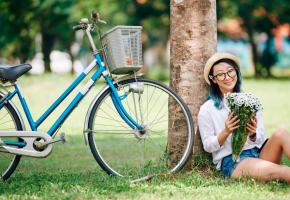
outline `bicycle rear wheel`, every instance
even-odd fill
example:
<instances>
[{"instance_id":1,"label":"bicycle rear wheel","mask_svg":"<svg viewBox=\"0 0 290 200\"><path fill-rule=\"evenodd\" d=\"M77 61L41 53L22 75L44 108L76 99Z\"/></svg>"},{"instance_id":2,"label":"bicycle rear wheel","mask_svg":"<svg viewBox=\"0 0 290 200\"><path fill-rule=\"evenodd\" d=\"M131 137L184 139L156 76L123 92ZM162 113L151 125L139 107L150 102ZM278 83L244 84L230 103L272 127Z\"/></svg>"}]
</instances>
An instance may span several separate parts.
<instances>
[{"instance_id":1,"label":"bicycle rear wheel","mask_svg":"<svg viewBox=\"0 0 290 200\"><path fill-rule=\"evenodd\" d=\"M118 83L117 87L119 95L123 97L122 103L128 113L140 124L145 128L143 132L133 130L127 125L117 112L110 97L111 93L110 87L99 96L92 108L88 124L89 131L88 138L91 150L97 162L108 174L133 177L140 177L152 174L175 172L179 171L185 164L192 152L193 140L193 127L192 118L189 109L178 95L172 90L163 84L151 80L143 79L130 79ZM184 145L178 148L178 156L171 151L176 151L175 142L176 139L184 141Z\"/></svg>"},{"instance_id":2,"label":"bicycle rear wheel","mask_svg":"<svg viewBox=\"0 0 290 200\"><path fill-rule=\"evenodd\" d=\"M8 103L4 105L4 106L0 111L0 131L4 131L7 130L11 131L20 130L24 130L24 127L23 127L20 119L17 113L13 107L10 103ZM19 163L21 156L7 153L5 151L0 144L0 175L2 180L7 180L12 174L15 170L17 166ZM18 138L11 138L1 137L2 142L13 141L18 141ZM2 98L0 94L0 99Z\"/></svg>"}]
</instances>

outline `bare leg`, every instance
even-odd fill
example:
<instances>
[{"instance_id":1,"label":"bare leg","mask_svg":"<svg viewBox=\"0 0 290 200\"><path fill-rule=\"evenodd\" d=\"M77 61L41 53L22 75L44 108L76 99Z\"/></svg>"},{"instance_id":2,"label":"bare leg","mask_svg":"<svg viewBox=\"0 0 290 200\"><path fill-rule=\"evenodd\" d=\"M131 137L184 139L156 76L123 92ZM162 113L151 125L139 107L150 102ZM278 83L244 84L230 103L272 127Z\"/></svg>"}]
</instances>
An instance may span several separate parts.
<instances>
[{"instance_id":1,"label":"bare leg","mask_svg":"<svg viewBox=\"0 0 290 200\"><path fill-rule=\"evenodd\" d=\"M242 160L237 166L232 175L232 178L236 178L249 177L262 181L279 180L284 180L290 183L290 167L282 165L279 165L269 161L255 158L247 158L243 160Z\"/></svg>"},{"instance_id":2,"label":"bare leg","mask_svg":"<svg viewBox=\"0 0 290 200\"><path fill-rule=\"evenodd\" d=\"M260 154L259 158L275 163L279 164L283 153L290 159L290 135L286 130L282 129L278 129L278 130L274 132L262 150Z\"/></svg>"}]
</instances>

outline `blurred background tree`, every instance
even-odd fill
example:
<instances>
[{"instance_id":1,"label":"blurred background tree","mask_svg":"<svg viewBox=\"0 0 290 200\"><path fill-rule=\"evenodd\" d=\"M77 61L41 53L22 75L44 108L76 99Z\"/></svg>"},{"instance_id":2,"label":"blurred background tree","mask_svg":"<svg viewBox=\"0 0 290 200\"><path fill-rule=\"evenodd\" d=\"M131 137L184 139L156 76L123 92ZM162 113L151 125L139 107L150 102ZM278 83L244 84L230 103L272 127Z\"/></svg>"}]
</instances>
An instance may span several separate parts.
<instances>
[{"instance_id":1,"label":"blurred background tree","mask_svg":"<svg viewBox=\"0 0 290 200\"><path fill-rule=\"evenodd\" d=\"M19 58L20 62L24 62L33 55L34 51L33 41L36 33L35 27L32 22L34 17L33 15L32 0L28 0L18 1L16 0L6 1L0 0L0 28L1 26L0 33L0 57L12 59Z\"/></svg>"},{"instance_id":2,"label":"blurred background tree","mask_svg":"<svg viewBox=\"0 0 290 200\"><path fill-rule=\"evenodd\" d=\"M266 76L271 76L270 68L275 64L276 60L276 52L271 49L271 42L274 40L273 33L278 26L290 22L290 15L288 14L290 11L290 7L289 0L275 0L267 1L259 0L255 1L249 0L242 0L238 1L232 0L217 0L218 12L218 16L219 20L223 20L229 18L237 18L241 20L241 25L244 30L247 34L247 39L251 47L252 59L255 71L255 76L257 77L261 76L263 72L263 68L266 70ZM255 36L262 33L266 34L267 40L263 52L259 55L257 47L257 41ZM264 68L259 67L261 66Z\"/></svg>"},{"instance_id":3,"label":"blurred background tree","mask_svg":"<svg viewBox=\"0 0 290 200\"><path fill-rule=\"evenodd\" d=\"M51 71L51 52L55 50L68 53L72 62L90 53L88 43L82 45L83 40L81 34L72 32L72 26L78 23L81 18L90 16L91 11L95 9L101 13L101 17L109 23L103 26L103 32L116 25L120 24L129 25L139 25L143 26L143 33L144 61L148 61L146 52L152 50L150 56L161 62L158 66L163 66L161 73L167 72L166 78L168 78L169 70L169 52L165 50L169 43L169 20L170 0L125 0L121 1L115 0L98 1L90 0L85 1L77 0L20 0L0 0L0 47L0 59L6 59L8 64L17 64L31 61L37 53L41 52L43 58L46 73ZM252 61L246 65L253 65L254 73L257 77L264 76L271 76L272 66L276 65L282 55L285 62L283 65L289 68L290 64L290 53L286 59L284 51L281 55L281 39L277 40L277 30L283 25L288 24L289 30L290 13L290 7L289 0L256 1L248 0L217 0L218 27L228 23L229 20L235 20L238 25L239 36L237 37L230 34L222 28L218 28L220 37L224 37L233 41L243 41L243 46L249 46L251 51L249 54ZM156 66L156 62L145 62L146 67ZM261 36L265 37L261 43ZM157 66L149 70L156 70ZM286 41L289 47L290 43Z\"/></svg>"},{"instance_id":4,"label":"blurred background tree","mask_svg":"<svg viewBox=\"0 0 290 200\"><path fill-rule=\"evenodd\" d=\"M26 62L28 59L32 59L37 50L35 42L37 35L41 35L41 48L40 50L43 54L43 58L45 65L45 72L51 72L50 63L50 54L52 50L57 49L69 53L73 61L74 57L71 48L75 38L72 30L72 26L78 23L81 18L89 17L92 10L95 9L101 13L101 17L110 23L103 28L106 30L114 25L120 24L131 25L142 25L144 29L144 42L146 42L145 48L157 42L165 43L168 39L169 27L169 4L170 0L129 0L119 1L115 0L99 1L63 0L52 0L48 1L38 0L28 0L18 1L16 0L6 1L0 0L0 6L1 10L0 17L1 35L0 43L1 47L0 52L0 57L9 58L19 58L20 63Z\"/></svg>"},{"instance_id":5,"label":"blurred background tree","mask_svg":"<svg viewBox=\"0 0 290 200\"><path fill-rule=\"evenodd\" d=\"M39 32L41 36L42 40L41 44L41 48L45 65L45 72L51 72L50 65L50 54L54 48L60 49L66 51L70 54L70 47L73 41L74 37L71 27L73 26L73 22L69 20L70 15L75 12L72 12L72 7L74 4L74 0L51 0L47 1L39 0L34 0L33 7L34 11L33 13L34 17L32 23L35 23L36 28Z\"/></svg>"}]
</instances>

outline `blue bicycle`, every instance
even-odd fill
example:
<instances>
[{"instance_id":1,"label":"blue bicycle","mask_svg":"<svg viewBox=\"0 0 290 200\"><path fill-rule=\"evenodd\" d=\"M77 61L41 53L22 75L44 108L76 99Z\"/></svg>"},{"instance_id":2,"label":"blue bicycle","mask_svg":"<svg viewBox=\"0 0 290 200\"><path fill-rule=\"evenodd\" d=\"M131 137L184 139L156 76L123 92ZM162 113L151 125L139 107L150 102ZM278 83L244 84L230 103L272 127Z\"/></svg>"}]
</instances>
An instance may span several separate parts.
<instances>
[{"instance_id":1,"label":"blue bicycle","mask_svg":"<svg viewBox=\"0 0 290 200\"><path fill-rule=\"evenodd\" d=\"M185 164L191 154L194 136L192 119L189 109L183 101L172 89L161 83L140 77L138 71L142 65L141 36L141 27L127 26L117 26L100 37L102 49L98 50L95 45L91 33L94 29L99 31L98 23L103 23L98 14L93 13L91 22L85 18L81 20L79 25L74 27L75 31L80 30L84 31L89 39L93 51L94 59L91 63L60 96L35 122L24 97L16 80L32 68L29 64L7 67L0 67L0 173L2 181L8 179L15 170L22 156L27 156L40 158L47 157L50 153L55 142L65 141L65 136L62 132L59 138L55 138L61 126L70 114L95 84L102 75L106 83L105 87L97 94L88 109L84 125L84 132L85 140L89 145L92 153L100 167L109 174L122 176L139 177L150 174L167 172L171 173L179 171ZM93 75L58 118L47 132L38 132L38 128L47 118L91 71ZM23 120L19 111L11 100L17 95L31 130L26 131ZM185 145L181 147L175 147L174 142L177 140L183 140ZM172 152L179 150L179 156L174 157Z\"/></svg>"}]
</instances>

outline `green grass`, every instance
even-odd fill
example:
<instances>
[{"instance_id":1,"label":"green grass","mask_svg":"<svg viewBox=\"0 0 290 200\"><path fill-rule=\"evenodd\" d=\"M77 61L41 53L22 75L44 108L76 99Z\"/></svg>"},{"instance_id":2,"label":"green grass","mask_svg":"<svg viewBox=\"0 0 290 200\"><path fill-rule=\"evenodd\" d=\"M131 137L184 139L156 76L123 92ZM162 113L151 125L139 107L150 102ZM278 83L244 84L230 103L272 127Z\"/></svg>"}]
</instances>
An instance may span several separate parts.
<instances>
[{"instance_id":1,"label":"green grass","mask_svg":"<svg viewBox=\"0 0 290 200\"><path fill-rule=\"evenodd\" d=\"M276 199L290 199L290 188L288 184L284 182L261 183L250 179L246 180L232 180L224 178L212 170L202 171L195 169L175 175L169 176L162 176L154 178L150 181L134 185L129 185L129 180L125 178L111 177L102 171L95 161L88 147L84 145L82 133L85 114L90 102L97 92L102 86L98 85L78 107L62 127L61 131L66 132L68 142L64 145L57 143L54 147L52 154L47 159L41 159L23 158L17 170L7 182L0 182L0 200L3 199L219 199ZM264 123L268 137L276 129L281 126L290 131L290 80L259 80L245 79L244 91L255 93L261 100L264 108ZM29 77L25 77L19 81L25 95L28 103L31 107L34 118L38 118L43 111L55 100L62 90L66 88L73 79L68 76L47 75L39 77L33 76ZM43 131L50 127L52 120L59 116L66 105L62 105L49 119L41 128ZM284 158L284 163L290 166L289 159ZM70 102L69 99L66 104Z\"/></svg>"}]
</instances>

